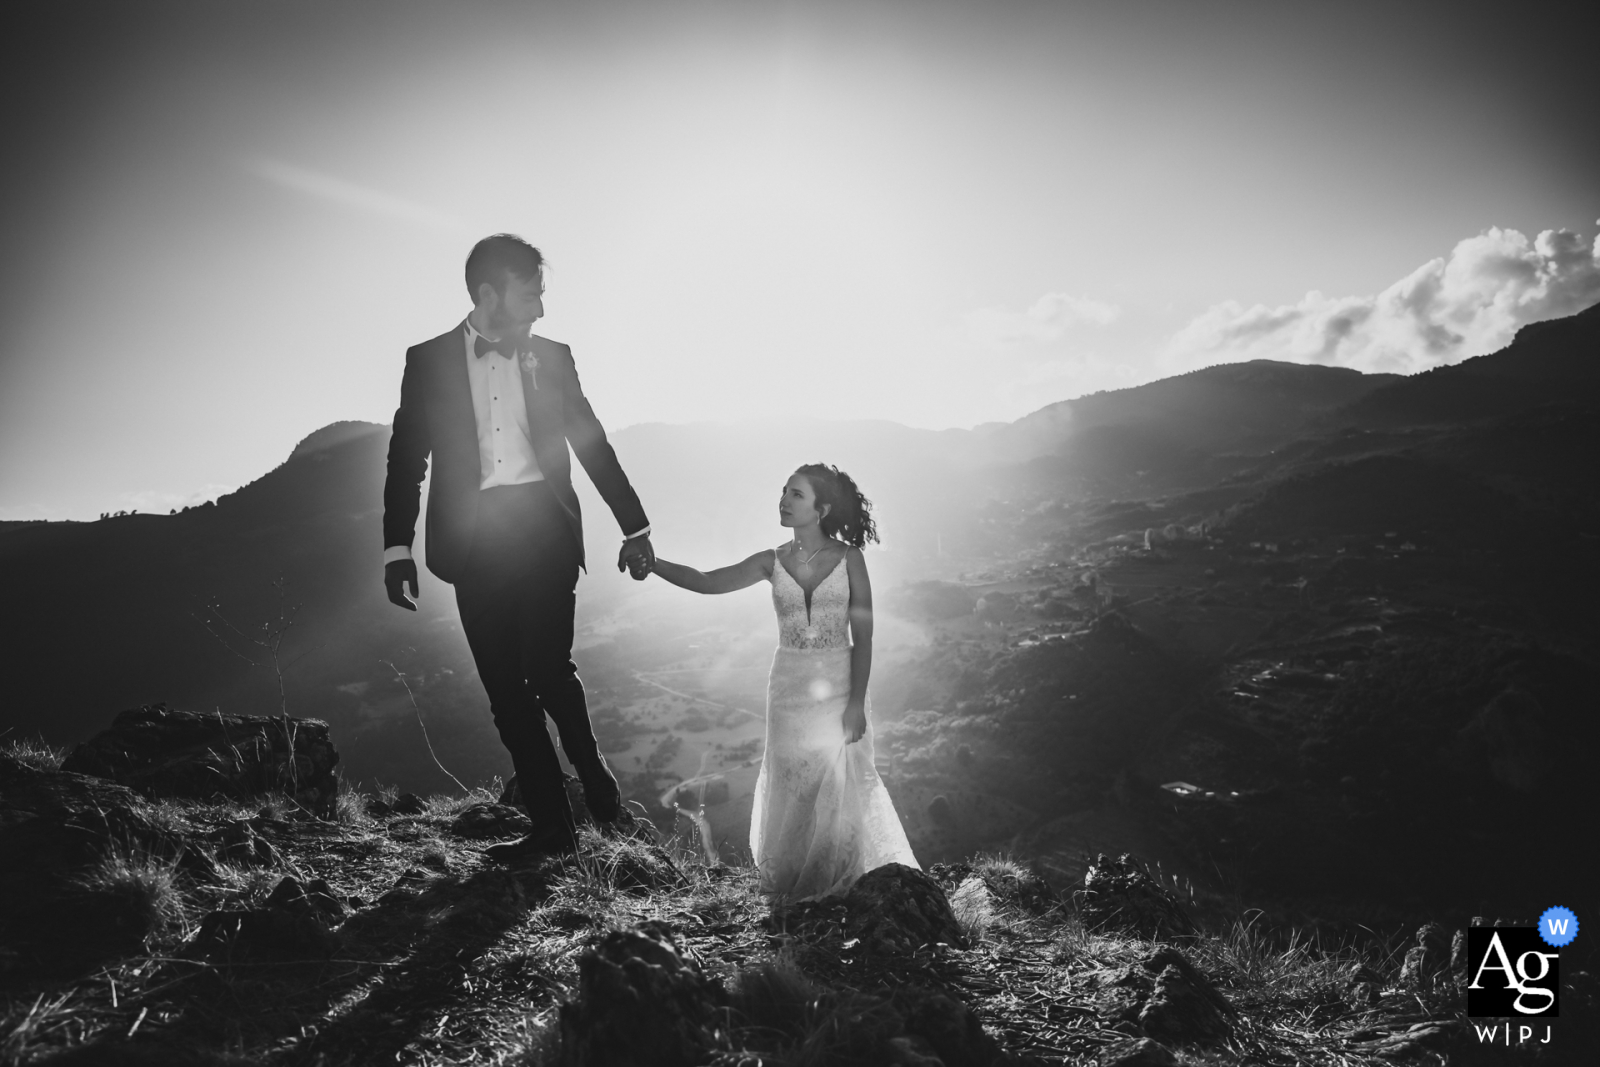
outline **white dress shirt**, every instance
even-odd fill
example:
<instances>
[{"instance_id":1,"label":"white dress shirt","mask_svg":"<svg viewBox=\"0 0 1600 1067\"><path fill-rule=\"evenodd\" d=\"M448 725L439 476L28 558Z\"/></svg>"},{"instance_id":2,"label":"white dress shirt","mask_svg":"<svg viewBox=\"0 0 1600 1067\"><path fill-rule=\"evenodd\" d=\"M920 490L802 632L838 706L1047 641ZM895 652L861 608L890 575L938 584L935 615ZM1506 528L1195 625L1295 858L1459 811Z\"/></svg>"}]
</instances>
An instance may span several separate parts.
<instances>
[{"instance_id":1,"label":"white dress shirt","mask_svg":"<svg viewBox=\"0 0 1600 1067\"><path fill-rule=\"evenodd\" d=\"M522 375L516 361L493 351L479 357L474 349L480 334L468 320L464 330L464 349L478 435L480 467L480 489L540 481L544 479L531 443ZM409 546L397 545L384 549L384 563L413 558ZM648 535L651 527L625 535L625 540Z\"/></svg>"},{"instance_id":2,"label":"white dress shirt","mask_svg":"<svg viewBox=\"0 0 1600 1067\"><path fill-rule=\"evenodd\" d=\"M478 434L480 467L480 489L539 481L544 478L533 450L525 405L523 377L517 362L494 351L478 357L475 347L479 333L469 321L464 329L464 348Z\"/></svg>"}]
</instances>

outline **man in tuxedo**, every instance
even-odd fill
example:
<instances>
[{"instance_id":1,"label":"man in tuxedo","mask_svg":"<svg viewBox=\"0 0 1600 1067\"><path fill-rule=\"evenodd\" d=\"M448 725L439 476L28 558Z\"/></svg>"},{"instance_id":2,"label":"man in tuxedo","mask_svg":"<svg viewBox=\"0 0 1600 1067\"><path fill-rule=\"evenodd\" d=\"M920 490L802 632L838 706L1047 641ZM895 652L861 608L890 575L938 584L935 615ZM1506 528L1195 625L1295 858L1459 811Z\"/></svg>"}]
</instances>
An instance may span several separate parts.
<instances>
[{"instance_id":1,"label":"man in tuxedo","mask_svg":"<svg viewBox=\"0 0 1600 1067\"><path fill-rule=\"evenodd\" d=\"M622 810L618 786L597 746L571 652L576 580L585 560L579 503L572 486L568 442L618 522L624 536L617 566L642 580L654 564L647 517L580 386L569 347L530 333L542 313L543 261L540 251L516 235L496 234L477 243L466 260L466 284L475 306L461 325L408 350L388 456L383 522L386 591L392 603L413 611L418 593L416 564L411 555L422 481L431 454L434 470L426 518L426 564L435 575L454 586L462 624L535 829L521 840L485 850L500 862L576 850L572 815L559 760L545 727L546 714L555 722L563 748L583 784L587 806L600 821L613 821Z\"/></svg>"}]
</instances>

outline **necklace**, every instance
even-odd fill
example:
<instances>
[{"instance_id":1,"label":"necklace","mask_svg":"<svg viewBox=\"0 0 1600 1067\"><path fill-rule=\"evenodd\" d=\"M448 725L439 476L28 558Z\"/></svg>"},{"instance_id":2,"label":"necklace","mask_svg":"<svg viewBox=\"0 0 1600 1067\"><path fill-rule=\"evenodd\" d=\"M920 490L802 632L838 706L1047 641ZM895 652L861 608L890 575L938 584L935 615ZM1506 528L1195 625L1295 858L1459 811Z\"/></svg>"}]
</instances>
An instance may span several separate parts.
<instances>
[{"instance_id":1,"label":"necklace","mask_svg":"<svg viewBox=\"0 0 1600 1067\"><path fill-rule=\"evenodd\" d=\"M797 567L802 576L809 574L811 569L811 561L827 547L826 543L815 550L810 556L799 559ZM798 541L792 541L791 545L794 556L799 556L800 546Z\"/></svg>"}]
</instances>

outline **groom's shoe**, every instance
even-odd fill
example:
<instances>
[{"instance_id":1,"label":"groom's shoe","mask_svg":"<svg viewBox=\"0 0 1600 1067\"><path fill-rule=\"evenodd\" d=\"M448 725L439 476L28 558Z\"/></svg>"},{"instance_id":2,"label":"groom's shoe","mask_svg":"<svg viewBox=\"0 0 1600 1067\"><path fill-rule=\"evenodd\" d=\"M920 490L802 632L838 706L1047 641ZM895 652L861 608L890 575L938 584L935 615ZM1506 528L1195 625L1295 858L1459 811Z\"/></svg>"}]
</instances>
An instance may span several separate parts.
<instances>
[{"instance_id":1,"label":"groom's shoe","mask_svg":"<svg viewBox=\"0 0 1600 1067\"><path fill-rule=\"evenodd\" d=\"M622 802L619 789L613 784L609 790L601 789L591 790L585 787L585 804L591 814L599 823L613 823L622 812Z\"/></svg>"},{"instance_id":2,"label":"groom's shoe","mask_svg":"<svg viewBox=\"0 0 1600 1067\"><path fill-rule=\"evenodd\" d=\"M581 776L585 806L594 819L602 823L611 823L617 819L622 810L622 800L617 780L605 764L603 757L599 757L599 766Z\"/></svg>"},{"instance_id":3,"label":"groom's shoe","mask_svg":"<svg viewBox=\"0 0 1600 1067\"><path fill-rule=\"evenodd\" d=\"M516 840L489 846L482 851L485 857L492 861L503 864L514 864L542 858L577 854L575 835L565 827L557 826L544 831L535 831Z\"/></svg>"}]
</instances>

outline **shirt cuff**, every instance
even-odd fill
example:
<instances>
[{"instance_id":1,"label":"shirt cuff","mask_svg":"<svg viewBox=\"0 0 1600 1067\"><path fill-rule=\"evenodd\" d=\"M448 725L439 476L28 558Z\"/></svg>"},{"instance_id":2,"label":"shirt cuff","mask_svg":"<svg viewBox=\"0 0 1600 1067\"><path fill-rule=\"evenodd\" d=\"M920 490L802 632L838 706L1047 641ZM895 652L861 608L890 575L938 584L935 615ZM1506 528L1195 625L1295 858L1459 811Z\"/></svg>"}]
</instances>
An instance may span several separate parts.
<instances>
[{"instance_id":1,"label":"shirt cuff","mask_svg":"<svg viewBox=\"0 0 1600 1067\"><path fill-rule=\"evenodd\" d=\"M409 560L413 558L410 547L405 545L395 545L385 548L383 555L383 561L385 565L398 560Z\"/></svg>"},{"instance_id":2,"label":"shirt cuff","mask_svg":"<svg viewBox=\"0 0 1600 1067\"><path fill-rule=\"evenodd\" d=\"M629 540L650 535L652 527L648 525L643 528L635 532L631 533L625 535L624 540Z\"/></svg>"}]
</instances>

